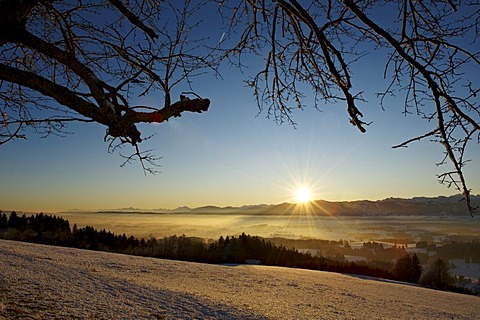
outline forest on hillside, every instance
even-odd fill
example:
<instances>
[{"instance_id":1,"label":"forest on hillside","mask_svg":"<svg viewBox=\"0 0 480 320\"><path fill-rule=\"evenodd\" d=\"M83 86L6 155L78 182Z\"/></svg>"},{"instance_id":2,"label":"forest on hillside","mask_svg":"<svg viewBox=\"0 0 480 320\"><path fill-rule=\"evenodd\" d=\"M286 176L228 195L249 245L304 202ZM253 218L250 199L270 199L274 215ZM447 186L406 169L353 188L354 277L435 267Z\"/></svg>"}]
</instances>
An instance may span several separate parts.
<instances>
[{"instance_id":1,"label":"forest on hillside","mask_svg":"<svg viewBox=\"0 0 480 320\"><path fill-rule=\"evenodd\" d=\"M448 274L448 266L440 257L433 261L427 270L423 270L419 259L416 254L408 254L403 247L384 249L381 244L369 242L364 244L363 250L382 252L395 257L395 263L380 259L353 262L300 251L288 245L288 239L286 244L279 243L279 239L275 239L275 243L269 240L243 233L237 236L222 236L217 240L208 240L184 235L166 237L159 239L152 237L139 239L125 234L118 235L104 229L97 230L90 226L79 229L75 223L71 229L68 219L41 213L29 216L12 211L8 217L4 211L0 216L0 239L12 240L101 251L167 259L219 264L242 264L246 263L337 272L362 275L421 284L428 287L465 293L475 293L470 290L457 285L456 279ZM465 252L459 249L459 244L449 244L443 251ZM331 244L326 240L310 240L322 245ZM466 248L475 249L474 244L478 247L479 243L469 243ZM348 243L342 248L349 248Z\"/></svg>"}]
</instances>

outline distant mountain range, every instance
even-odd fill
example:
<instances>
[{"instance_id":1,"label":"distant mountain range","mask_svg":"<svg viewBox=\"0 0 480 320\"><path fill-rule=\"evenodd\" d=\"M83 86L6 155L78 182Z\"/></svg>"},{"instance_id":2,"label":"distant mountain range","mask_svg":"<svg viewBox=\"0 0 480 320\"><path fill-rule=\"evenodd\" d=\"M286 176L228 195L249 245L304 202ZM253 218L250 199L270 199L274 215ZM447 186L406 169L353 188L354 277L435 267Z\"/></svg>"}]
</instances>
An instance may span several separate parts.
<instances>
[{"instance_id":1,"label":"distant mountain range","mask_svg":"<svg viewBox=\"0 0 480 320\"><path fill-rule=\"evenodd\" d=\"M183 213L196 214L232 214L255 215L277 215L304 214L307 210L309 214L323 216L377 216L400 215L469 215L465 202L460 194L455 196L423 197L417 197L409 199L395 198L390 198L374 201L367 200L349 201L334 201L316 200L306 204L299 204L285 203L273 205L262 204L260 205L250 205L238 207L229 207L208 206L193 208L184 206L174 209L164 209L144 210L136 208L128 208L97 211L100 213L128 213L161 214L172 213L179 214ZM480 195L475 195L470 198L475 205L480 205Z\"/></svg>"}]
</instances>

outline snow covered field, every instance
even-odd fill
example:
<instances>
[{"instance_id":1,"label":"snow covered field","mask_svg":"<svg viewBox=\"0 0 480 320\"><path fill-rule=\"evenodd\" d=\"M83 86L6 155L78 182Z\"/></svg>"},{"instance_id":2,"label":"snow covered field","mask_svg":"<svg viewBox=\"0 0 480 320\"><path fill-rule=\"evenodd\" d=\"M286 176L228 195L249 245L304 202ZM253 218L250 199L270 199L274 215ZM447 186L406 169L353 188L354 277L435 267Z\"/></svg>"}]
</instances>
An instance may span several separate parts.
<instances>
[{"instance_id":1,"label":"snow covered field","mask_svg":"<svg viewBox=\"0 0 480 320\"><path fill-rule=\"evenodd\" d=\"M436 291L409 285L325 272L258 266L222 266L182 262L55 247L0 240L0 318L11 319L245 319L480 319L480 297Z\"/></svg>"}]
</instances>

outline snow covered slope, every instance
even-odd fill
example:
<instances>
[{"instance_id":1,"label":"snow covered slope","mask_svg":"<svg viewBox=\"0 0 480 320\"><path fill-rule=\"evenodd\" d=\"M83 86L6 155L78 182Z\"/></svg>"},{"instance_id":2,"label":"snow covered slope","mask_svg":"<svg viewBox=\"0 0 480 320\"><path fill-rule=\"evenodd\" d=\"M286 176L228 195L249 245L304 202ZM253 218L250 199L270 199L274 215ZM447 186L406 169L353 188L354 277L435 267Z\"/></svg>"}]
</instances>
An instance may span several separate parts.
<instances>
[{"instance_id":1,"label":"snow covered slope","mask_svg":"<svg viewBox=\"0 0 480 320\"><path fill-rule=\"evenodd\" d=\"M55 247L0 240L0 318L11 319L177 319L437 319L480 319L480 298L476 297L438 291L402 284L325 272L258 266L222 266L181 262Z\"/></svg>"}]
</instances>

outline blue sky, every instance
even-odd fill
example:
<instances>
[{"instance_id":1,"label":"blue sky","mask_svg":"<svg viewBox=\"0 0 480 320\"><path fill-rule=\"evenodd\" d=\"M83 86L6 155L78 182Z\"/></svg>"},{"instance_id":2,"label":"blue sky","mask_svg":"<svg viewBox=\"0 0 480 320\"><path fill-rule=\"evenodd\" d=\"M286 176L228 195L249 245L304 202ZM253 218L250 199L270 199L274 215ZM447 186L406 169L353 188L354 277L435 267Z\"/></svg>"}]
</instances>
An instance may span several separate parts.
<instances>
[{"instance_id":1,"label":"blue sky","mask_svg":"<svg viewBox=\"0 0 480 320\"><path fill-rule=\"evenodd\" d=\"M378 199L400 197L450 195L458 192L436 183L436 175L450 169L449 164L441 168L434 164L442 160L443 150L441 146L427 141L412 144L406 149L391 149L391 146L431 130L435 126L412 116L402 116L402 100L391 100L386 110L382 111L374 94L387 86L383 78L383 65L378 63L378 52L367 58L354 69L353 88L355 92L363 91L368 102L359 104L367 122L373 121L364 135L349 124L344 104L321 106L322 112L318 112L310 106L293 114L298 128L287 125L278 125L258 112L251 90L244 85L245 76L231 66L223 69L223 79L211 77L200 78L194 85L195 92L212 100L209 112L202 114L185 114L166 123L141 126L143 135L157 134L141 146L144 150L152 148L161 159L161 174L145 176L137 163L121 168L122 159L117 155L107 153L107 145L103 140L106 128L95 124L82 124L70 125L68 130L74 133L61 137L52 136L45 139L30 134L27 140L1 145L0 169L0 210L44 211L54 212L71 209L93 209L132 207L145 208L173 208L185 205L193 207L206 205L229 206L294 201L295 190L302 186L309 187L315 199L335 200ZM477 194L480 188L480 168L477 160L466 168L469 186ZM472 159L480 160L480 151L477 144L468 156ZM152 94L146 102L163 101L163 96ZM177 96L186 88L178 88Z\"/></svg>"},{"instance_id":2,"label":"blue sky","mask_svg":"<svg viewBox=\"0 0 480 320\"><path fill-rule=\"evenodd\" d=\"M143 125L143 132L157 134L150 140L145 142L144 149L154 148L157 155L163 157L159 174L145 176L137 163L121 168L122 159L117 155L108 153L103 138L106 129L97 124L81 124L70 126L71 135L41 139L33 135L26 140L4 145L0 159L2 188L0 203L3 210L58 211L69 209L91 209L128 207L151 208L173 208L184 205L192 206L215 205L219 206L270 203L292 201L296 189L301 186L308 186L316 199L336 200L379 199L390 197L438 196L452 194L456 192L438 184L435 177L442 169L434 165L441 160L442 150L440 145L425 142L415 143L405 149L391 149L391 146L427 130L426 123L413 116L403 117L400 107L384 111L374 101L364 106L365 118L373 122L364 135L349 124L343 105L327 105L321 112L311 109L294 113L298 128L287 125L280 126L260 115L249 90L239 81L233 82L211 79L207 87L196 90L212 100L210 110L203 114L187 114L163 124ZM479 182L471 177L480 176L478 164L474 163L468 169L471 189L480 190ZM478 151L473 157L478 159Z\"/></svg>"}]
</instances>

